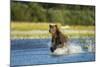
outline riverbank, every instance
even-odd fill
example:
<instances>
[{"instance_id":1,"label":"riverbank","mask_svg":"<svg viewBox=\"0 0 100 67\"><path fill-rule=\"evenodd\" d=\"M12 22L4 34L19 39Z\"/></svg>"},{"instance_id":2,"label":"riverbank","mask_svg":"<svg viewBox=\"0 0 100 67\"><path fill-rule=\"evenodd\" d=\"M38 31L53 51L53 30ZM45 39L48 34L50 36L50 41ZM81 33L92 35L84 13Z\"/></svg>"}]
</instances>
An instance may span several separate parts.
<instances>
[{"instance_id":1,"label":"riverbank","mask_svg":"<svg viewBox=\"0 0 100 67\"><path fill-rule=\"evenodd\" d=\"M11 25L11 39L38 39L42 38L42 39L46 38L50 38L51 36L48 30L49 30L49 24L47 23L26 23L28 22L24 23L25 22L21 23L12 22ZM58 26L62 32L64 34L70 38L74 38L77 37L75 38L80 37L95 37L95 26L84 26L80 25L74 26L70 25L72 26L66 25L64 25L64 26L58 23L57 24Z\"/></svg>"}]
</instances>

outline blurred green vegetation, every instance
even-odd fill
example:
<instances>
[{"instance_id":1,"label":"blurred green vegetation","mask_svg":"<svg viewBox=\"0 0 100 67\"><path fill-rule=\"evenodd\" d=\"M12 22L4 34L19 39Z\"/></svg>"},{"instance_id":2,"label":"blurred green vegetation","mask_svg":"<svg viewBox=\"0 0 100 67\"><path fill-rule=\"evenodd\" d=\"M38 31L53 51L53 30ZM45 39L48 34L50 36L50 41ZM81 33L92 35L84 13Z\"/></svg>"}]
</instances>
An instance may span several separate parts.
<instances>
[{"instance_id":1,"label":"blurred green vegetation","mask_svg":"<svg viewBox=\"0 0 100 67\"><path fill-rule=\"evenodd\" d=\"M22 22L39 23L37 22L41 23L45 22L47 23L51 22L49 23L56 23L56 22L60 23L64 25L66 24L67 25L95 25L95 6L78 5L74 5L62 4L46 3L32 2L30 2L12 1L11 4L11 21L16 21L21 23Z\"/></svg>"},{"instance_id":2,"label":"blurred green vegetation","mask_svg":"<svg viewBox=\"0 0 100 67\"><path fill-rule=\"evenodd\" d=\"M78 5L64 4L48 3L31 2L16 1L12 1L11 4L11 37L12 39L16 38L14 39L20 38L24 39L25 38L46 38L50 37L50 34L48 30L49 28L49 24L54 23L56 23L62 32L66 35L71 38L72 37L91 37L89 36L95 37L95 6L83 5Z\"/></svg>"}]
</instances>

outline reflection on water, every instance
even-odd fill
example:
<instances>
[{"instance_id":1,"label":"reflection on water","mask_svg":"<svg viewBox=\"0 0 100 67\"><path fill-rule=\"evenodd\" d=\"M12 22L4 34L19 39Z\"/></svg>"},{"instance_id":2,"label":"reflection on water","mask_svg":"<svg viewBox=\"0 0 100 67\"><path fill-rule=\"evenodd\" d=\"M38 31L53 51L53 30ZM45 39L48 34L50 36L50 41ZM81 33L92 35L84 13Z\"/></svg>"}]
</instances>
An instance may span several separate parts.
<instances>
[{"instance_id":1,"label":"reflection on water","mask_svg":"<svg viewBox=\"0 0 100 67\"><path fill-rule=\"evenodd\" d=\"M85 53L75 54L61 56L57 57L59 56L52 56L50 53L49 46L50 48L50 39L29 39L19 40L21 39L17 40L11 40L11 66L22 65L29 65L44 64L59 63L64 63L73 62L77 62L81 61L79 62L86 61L94 61L95 59L95 52L94 54L95 48L95 42L94 38L90 37L92 38L74 38L69 40L69 44L74 45L78 46L77 45L81 46L84 52Z\"/></svg>"}]
</instances>

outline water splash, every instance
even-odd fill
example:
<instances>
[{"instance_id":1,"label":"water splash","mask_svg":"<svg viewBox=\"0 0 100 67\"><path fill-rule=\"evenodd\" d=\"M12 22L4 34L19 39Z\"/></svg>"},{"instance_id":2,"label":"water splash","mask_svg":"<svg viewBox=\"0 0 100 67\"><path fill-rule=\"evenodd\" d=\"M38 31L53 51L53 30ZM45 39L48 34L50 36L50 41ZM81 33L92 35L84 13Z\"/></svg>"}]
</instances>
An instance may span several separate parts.
<instances>
[{"instance_id":1,"label":"water splash","mask_svg":"<svg viewBox=\"0 0 100 67\"><path fill-rule=\"evenodd\" d=\"M73 43L69 44L71 45L67 45L62 48L58 48L51 54L56 55L65 55L77 53L83 53L84 52L81 46L79 45L77 45Z\"/></svg>"},{"instance_id":2,"label":"water splash","mask_svg":"<svg viewBox=\"0 0 100 67\"><path fill-rule=\"evenodd\" d=\"M95 52L95 46L94 39L89 38L85 39L84 38L81 38L77 40L76 38L73 42L73 40L68 41L70 42L66 44L67 46L62 47L64 48L58 48L51 54L58 55L62 55L71 54L78 53L82 53ZM51 42L49 42L48 45L48 47L51 47Z\"/></svg>"},{"instance_id":3,"label":"water splash","mask_svg":"<svg viewBox=\"0 0 100 67\"><path fill-rule=\"evenodd\" d=\"M93 43L92 45L92 40L87 40L86 43L87 41L88 52L94 52L95 51L95 47Z\"/></svg>"}]
</instances>

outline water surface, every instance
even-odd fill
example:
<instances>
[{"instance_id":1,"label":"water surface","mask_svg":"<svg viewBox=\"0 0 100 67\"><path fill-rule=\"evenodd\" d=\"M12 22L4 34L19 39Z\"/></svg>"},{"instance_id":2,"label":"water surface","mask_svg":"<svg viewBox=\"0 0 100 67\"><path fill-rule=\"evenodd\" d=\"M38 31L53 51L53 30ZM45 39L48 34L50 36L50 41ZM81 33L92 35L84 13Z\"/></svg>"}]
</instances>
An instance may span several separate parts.
<instances>
[{"instance_id":1,"label":"water surface","mask_svg":"<svg viewBox=\"0 0 100 67\"><path fill-rule=\"evenodd\" d=\"M95 51L94 53L95 47L94 48L95 44L95 40L92 36L91 38L87 37L89 38L73 38L69 40L69 44L78 45L80 45L82 48L84 52L84 53L73 54L60 56L54 56L50 54L50 49L49 51L50 45L50 39L23 39L11 40L11 66L18 66L31 65L46 64L62 63L66 63L79 62L94 61L95 59ZM91 46L93 48L90 52L89 50Z\"/></svg>"}]
</instances>

